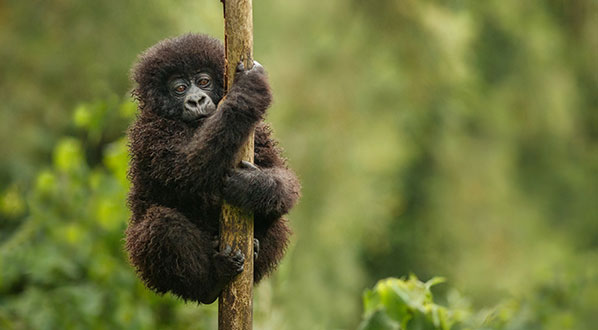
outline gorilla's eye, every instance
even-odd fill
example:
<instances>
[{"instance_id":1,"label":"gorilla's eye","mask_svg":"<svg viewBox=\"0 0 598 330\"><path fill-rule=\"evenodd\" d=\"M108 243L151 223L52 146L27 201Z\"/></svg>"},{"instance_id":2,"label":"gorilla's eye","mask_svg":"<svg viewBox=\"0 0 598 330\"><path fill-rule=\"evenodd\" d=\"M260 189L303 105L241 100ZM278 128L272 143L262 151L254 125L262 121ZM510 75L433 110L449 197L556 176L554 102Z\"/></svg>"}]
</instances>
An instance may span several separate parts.
<instances>
[{"instance_id":1,"label":"gorilla's eye","mask_svg":"<svg viewBox=\"0 0 598 330\"><path fill-rule=\"evenodd\" d=\"M197 84L201 87L205 87L209 85L210 81L208 78L202 78L198 80Z\"/></svg>"},{"instance_id":2,"label":"gorilla's eye","mask_svg":"<svg viewBox=\"0 0 598 330\"><path fill-rule=\"evenodd\" d=\"M178 93L184 93L187 88L187 86L183 84L180 84L175 87L175 91Z\"/></svg>"}]
</instances>

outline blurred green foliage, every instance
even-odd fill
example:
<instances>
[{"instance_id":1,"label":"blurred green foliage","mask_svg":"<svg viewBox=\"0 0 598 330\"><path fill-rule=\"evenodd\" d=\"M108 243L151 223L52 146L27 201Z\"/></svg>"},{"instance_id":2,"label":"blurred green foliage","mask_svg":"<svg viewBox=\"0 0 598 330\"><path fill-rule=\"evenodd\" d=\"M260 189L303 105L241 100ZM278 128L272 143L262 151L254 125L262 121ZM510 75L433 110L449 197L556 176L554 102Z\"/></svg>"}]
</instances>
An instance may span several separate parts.
<instances>
[{"instance_id":1,"label":"blurred green foliage","mask_svg":"<svg viewBox=\"0 0 598 330\"><path fill-rule=\"evenodd\" d=\"M122 245L123 230L129 213L124 202L128 188L126 173L128 158L125 138L121 138L105 146L101 165L90 167L82 143L72 136L58 140L52 155L52 164L38 174L33 188L25 197L29 211L18 230L1 244L0 261L2 272L0 278L0 327L10 329L130 329L171 328L184 329L202 322L194 317L214 314L213 308L195 312L194 306L181 304L172 297L158 298L143 287L126 261ZM102 120L81 122L81 112L88 113L91 118L102 114L103 105L77 107L74 120L90 133L101 126ZM119 106L123 110L135 106L128 101ZM131 119L130 112L124 111L127 119ZM210 321L214 317L203 318Z\"/></svg>"},{"instance_id":2,"label":"blurred green foliage","mask_svg":"<svg viewBox=\"0 0 598 330\"><path fill-rule=\"evenodd\" d=\"M0 123L0 139L12 142L0 144L0 154L7 155L0 164L0 185L15 180L28 181L43 162L47 162L55 141L68 127L69 113L78 102L112 99L127 95L130 87L128 71L137 54L160 39L178 32L177 26L189 20L178 20L186 12L180 3L174 4L170 1L103 1L84 3L76 0L46 1L23 1L9 0L0 2L0 97L2 104L2 119ZM195 27L210 31L201 22L207 13L197 10ZM123 134L121 130L113 134L106 133L109 140ZM213 16L218 16L215 2Z\"/></svg>"},{"instance_id":3,"label":"blurred green foliage","mask_svg":"<svg viewBox=\"0 0 598 330\"><path fill-rule=\"evenodd\" d=\"M378 282L373 290L367 290L364 295L365 318L359 328L360 330L409 329L430 329L449 330L456 321L458 314L450 311L446 308L435 304L430 290L431 286L443 282L443 278L434 278L424 283L420 281L413 275L408 280L394 279L387 279Z\"/></svg>"},{"instance_id":4,"label":"blurred green foliage","mask_svg":"<svg viewBox=\"0 0 598 330\"><path fill-rule=\"evenodd\" d=\"M276 99L268 117L303 185L303 199L290 216L295 232L293 243L277 273L255 290L255 324L258 329L354 329L360 324L360 294L381 278L418 274L419 278L445 277L453 289L437 286L433 302L426 286L414 278L393 284L421 297L417 306L410 299L398 301L416 318L429 318L415 310L431 307L447 311L446 325L481 328L484 316L501 310L500 322L488 327L503 329L592 329L598 322L594 308L598 303L598 275L591 265L598 263L598 4L592 0L503 1L380 0L373 2L339 0L287 2L265 0L254 3L255 57L267 68ZM142 287L128 263L121 244L128 215L125 202L127 157L124 133L136 109L129 99L128 71L137 53L166 36L192 31L222 36L222 18L220 1L105 1L94 3L69 1L5 1L0 3L0 162L0 328L31 329L214 329L215 307L184 304L170 296L158 297ZM373 313L400 322L394 314ZM380 304L365 305L368 313Z\"/></svg>"},{"instance_id":5,"label":"blurred green foliage","mask_svg":"<svg viewBox=\"0 0 598 330\"><path fill-rule=\"evenodd\" d=\"M432 330L485 329L523 330L546 329L592 329L598 320L594 307L598 301L595 295L598 285L596 278L598 269L593 265L581 272L569 271L567 275L546 283L532 284L529 291L518 297L511 297L493 307L474 311L470 301L453 289L447 296L447 307L437 304L433 298L431 287L445 280L441 278L434 278L424 283L412 274L407 280L392 278L379 281L372 290L366 290L363 297L364 309L364 316L358 330L387 330L410 329Z\"/></svg>"}]
</instances>

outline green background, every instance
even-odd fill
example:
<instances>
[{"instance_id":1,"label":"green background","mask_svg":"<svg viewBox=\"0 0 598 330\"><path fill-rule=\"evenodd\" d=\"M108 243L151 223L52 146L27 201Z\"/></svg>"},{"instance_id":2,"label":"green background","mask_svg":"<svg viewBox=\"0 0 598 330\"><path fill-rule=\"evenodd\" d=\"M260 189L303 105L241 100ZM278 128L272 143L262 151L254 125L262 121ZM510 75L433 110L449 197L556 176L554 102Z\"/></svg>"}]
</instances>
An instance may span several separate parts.
<instances>
[{"instance_id":1,"label":"green background","mask_svg":"<svg viewBox=\"0 0 598 330\"><path fill-rule=\"evenodd\" d=\"M267 118L303 184L303 197L290 216L295 235L279 271L255 290L255 329L356 329L362 318L362 293L384 277L404 277L412 273L425 281L439 274L449 283L433 287L439 303L455 306L455 294L474 311L517 301L504 317L506 329L593 329L598 322L598 25L598 3L594 0L490 0L486 1L382 0L254 1L254 55L268 70L275 100ZM194 1L21 1L0 1L0 321L1 329L216 329L216 306L187 305L169 295L160 298L143 287L128 264L122 241L129 213L125 206L127 154L124 134L137 109L128 96L132 85L127 75L136 55L162 38L188 32L203 32L223 39L222 7L218 0Z\"/></svg>"}]
</instances>

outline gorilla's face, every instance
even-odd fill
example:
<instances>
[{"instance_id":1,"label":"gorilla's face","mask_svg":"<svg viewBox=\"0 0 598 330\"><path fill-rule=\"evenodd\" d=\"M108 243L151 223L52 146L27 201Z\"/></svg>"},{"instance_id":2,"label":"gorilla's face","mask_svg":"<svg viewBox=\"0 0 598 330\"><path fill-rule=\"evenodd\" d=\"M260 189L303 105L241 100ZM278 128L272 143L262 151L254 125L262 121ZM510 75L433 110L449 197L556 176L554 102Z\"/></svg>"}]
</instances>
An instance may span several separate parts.
<instances>
[{"instance_id":1,"label":"gorilla's face","mask_svg":"<svg viewBox=\"0 0 598 330\"><path fill-rule=\"evenodd\" d=\"M170 95L174 102L168 102L170 106L178 107L180 111L173 111L176 113L180 113L180 117L186 121L192 121L196 119L211 115L216 109L216 104L220 101L220 96L216 95L213 80L209 73L200 71L196 74L188 76L180 75L175 75L168 79L167 87Z\"/></svg>"},{"instance_id":2,"label":"gorilla's face","mask_svg":"<svg viewBox=\"0 0 598 330\"><path fill-rule=\"evenodd\" d=\"M224 93L224 48L221 42L216 39L203 35L188 34L178 37L164 40L153 46L140 55L139 60L133 69L132 76L137 85L133 91L133 95L140 103L140 110L149 111L167 118L191 122L213 114Z\"/></svg>"}]
</instances>

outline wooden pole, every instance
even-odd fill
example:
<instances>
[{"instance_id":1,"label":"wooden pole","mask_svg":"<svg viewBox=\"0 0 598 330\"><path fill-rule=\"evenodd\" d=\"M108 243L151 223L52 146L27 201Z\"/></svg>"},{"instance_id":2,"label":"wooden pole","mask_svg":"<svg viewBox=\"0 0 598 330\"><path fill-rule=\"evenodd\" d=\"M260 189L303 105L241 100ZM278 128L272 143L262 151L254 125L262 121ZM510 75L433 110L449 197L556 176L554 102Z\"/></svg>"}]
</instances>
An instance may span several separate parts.
<instances>
[{"instance_id":1,"label":"wooden pole","mask_svg":"<svg viewBox=\"0 0 598 330\"><path fill-rule=\"evenodd\" d=\"M252 307L253 295L253 248L254 226L252 214L225 203L222 210L222 217L220 221L220 249L230 245L235 250L239 249L245 257L244 270L228 285L224 288L219 298L218 330L251 330L253 313ZM227 91L232 85L237 64L242 60L246 69L253 67L253 34L252 11L252 0L221 0L223 4L225 27L225 51L226 55L225 68L225 87ZM254 162L254 136L253 131L246 145L242 148L240 161L244 160Z\"/></svg>"}]
</instances>

